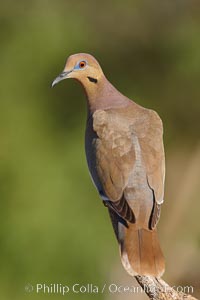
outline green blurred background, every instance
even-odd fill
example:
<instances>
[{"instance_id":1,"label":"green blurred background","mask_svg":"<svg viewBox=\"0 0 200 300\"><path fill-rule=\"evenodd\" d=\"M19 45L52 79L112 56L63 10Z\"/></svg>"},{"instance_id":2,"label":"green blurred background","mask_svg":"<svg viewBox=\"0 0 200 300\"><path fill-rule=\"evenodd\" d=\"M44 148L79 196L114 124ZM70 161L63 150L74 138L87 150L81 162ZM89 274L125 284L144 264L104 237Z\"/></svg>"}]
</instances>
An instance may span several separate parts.
<instances>
[{"instance_id":1,"label":"green blurred background","mask_svg":"<svg viewBox=\"0 0 200 300\"><path fill-rule=\"evenodd\" d=\"M25 284L47 283L59 283L70 286L75 283L100 285L113 283L133 285L135 280L127 275L121 265L118 253L118 248L107 212L100 200L90 180L84 155L84 131L86 115L86 106L82 88L74 81L62 81L54 90L50 88L52 80L62 71L66 59L71 53L86 52L93 54L99 61L107 77L120 91L140 104L156 110L164 121L166 158L167 166L165 201L159 226L160 237L167 262L166 272L163 278L173 285L193 285L195 296L200 296L200 228L199 224L200 162L200 2L192 0L151 1L147 0L129 1L114 1L24 0L15 1L1 0L0 5L0 131L1 137L0 158L0 297L5 300L44 299L59 299L64 297L58 294L45 294L25 291ZM67 294L64 299L121 299L122 295L109 293L106 289L105 294ZM143 295L122 294L124 299L148 299Z\"/></svg>"}]
</instances>

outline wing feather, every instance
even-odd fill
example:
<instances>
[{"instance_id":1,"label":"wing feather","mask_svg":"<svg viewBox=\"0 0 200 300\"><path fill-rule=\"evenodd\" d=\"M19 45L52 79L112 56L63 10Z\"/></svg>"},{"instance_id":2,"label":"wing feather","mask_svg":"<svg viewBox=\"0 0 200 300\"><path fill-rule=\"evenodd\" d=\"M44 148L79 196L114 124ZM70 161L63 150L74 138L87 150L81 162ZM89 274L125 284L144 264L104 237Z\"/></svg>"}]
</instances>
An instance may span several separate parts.
<instances>
[{"instance_id":1,"label":"wing feather","mask_svg":"<svg viewBox=\"0 0 200 300\"><path fill-rule=\"evenodd\" d=\"M122 109L98 110L93 114L93 129L96 133L98 137L95 141L96 161L96 168L104 190L105 195L111 202L111 206L120 216L129 221L134 219L134 215L124 196L124 191L128 183L129 178L135 163L135 150L132 135L136 135L139 142L146 172L146 176L149 186L154 194L154 202L150 220L150 228L154 228L156 225L160 216L160 205L163 201L164 191L165 163L163 141L163 131L162 122L156 112L142 108L137 106L137 109L133 110Z\"/></svg>"}]
</instances>

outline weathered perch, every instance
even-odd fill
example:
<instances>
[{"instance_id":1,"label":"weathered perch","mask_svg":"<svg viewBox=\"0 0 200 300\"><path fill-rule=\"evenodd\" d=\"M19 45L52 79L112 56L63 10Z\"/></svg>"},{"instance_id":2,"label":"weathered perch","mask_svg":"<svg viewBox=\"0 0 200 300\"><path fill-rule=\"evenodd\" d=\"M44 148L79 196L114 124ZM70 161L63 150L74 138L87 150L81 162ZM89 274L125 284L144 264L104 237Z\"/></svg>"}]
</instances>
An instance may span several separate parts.
<instances>
[{"instance_id":1,"label":"weathered perch","mask_svg":"<svg viewBox=\"0 0 200 300\"><path fill-rule=\"evenodd\" d=\"M153 300L196 300L198 299L188 294L182 293L184 292L179 292L174 289L167 284L164 280L149 276L136 276L135 278L149 298Z\"/></svg>"}]
</instances>

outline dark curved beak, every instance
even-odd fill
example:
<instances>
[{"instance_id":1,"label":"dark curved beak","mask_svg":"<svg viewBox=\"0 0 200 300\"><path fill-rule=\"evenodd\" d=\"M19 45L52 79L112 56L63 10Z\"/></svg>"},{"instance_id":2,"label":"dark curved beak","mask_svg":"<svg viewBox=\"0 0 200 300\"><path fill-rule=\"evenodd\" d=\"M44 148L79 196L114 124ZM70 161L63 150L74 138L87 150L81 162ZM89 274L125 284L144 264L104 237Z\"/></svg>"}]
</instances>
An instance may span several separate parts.
<instances>
[{"instance_id":1,"label":"dark curved beak","mask_svg":"<svg viewBox=\"0 0 200 300\"><path fill-rule=\"evenodd\" d=\"M68 74L72 72L72 70L68 71L65 71L63 72L57 77L55 79L52 83L52 87L53 87L59 82L67 78Z\"/></svg>"}]
</instances>

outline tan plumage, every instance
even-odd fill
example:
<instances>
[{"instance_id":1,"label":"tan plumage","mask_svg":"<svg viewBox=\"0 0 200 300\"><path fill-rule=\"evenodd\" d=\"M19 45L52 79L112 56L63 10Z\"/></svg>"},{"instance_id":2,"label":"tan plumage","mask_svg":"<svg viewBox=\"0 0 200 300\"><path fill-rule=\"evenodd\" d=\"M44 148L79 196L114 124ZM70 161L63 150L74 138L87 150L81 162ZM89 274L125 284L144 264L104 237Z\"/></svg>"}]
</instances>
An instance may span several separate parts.
<instances>
[{"instance_id":1,"label":"tan plumage","mask_svg":"<svg viewBox=\"0 0 200 300\"><path fill-rule=\"evenodd\" d=\"M88 102L88 115L85 140L87 160L92 179L104 203L108 208L112 222L120 247L122 263L129 274L134 275L150 275L160 277L164 271L164 259L159 244L156 227L160 216L160 208L163 201L164 193L165 160L162 136L163 134L162 122L155 111L143 108L123 95L112 86L104 75L97 61L91 55L82 53L69 56L64 71L54 82L53 85L64 78L75 78L84 86Z\"/></svg>"}]
</instances>

